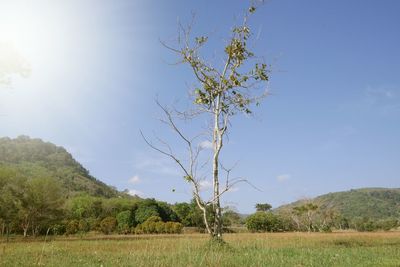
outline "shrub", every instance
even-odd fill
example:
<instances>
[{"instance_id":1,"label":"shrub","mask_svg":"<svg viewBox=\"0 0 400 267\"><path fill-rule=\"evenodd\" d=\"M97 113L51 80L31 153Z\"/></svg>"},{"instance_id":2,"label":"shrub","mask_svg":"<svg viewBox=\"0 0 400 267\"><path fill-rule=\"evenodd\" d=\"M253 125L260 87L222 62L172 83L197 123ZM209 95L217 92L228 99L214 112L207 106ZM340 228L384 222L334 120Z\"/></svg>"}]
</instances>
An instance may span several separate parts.
<instances>
[{"instance_id":1,"label":"shrub","mask_svg":"<svg viewBox=\"0 0 400 267\"><path fill-rule=\"evenodd\" d=\"M66 225L62 223L60 224L55 224L52 228L52 233L55 235L61 235L65 233L66 233Z\"/></svg>"},{"instance_id":2,"label":"shrub","mask_svg":"<svg viewBox=\"0 0 400 267\"><path fill-rule=\"evenodd\" d=\"M158 222L156 222L155 225L155 229L156 233L160 234L165 233L165 223L160 221Z\"/></svg>"},{"instance_id":3,"label":"shrub","mask_svg":"<svg viewBox=\"0 0 400 267\"><path fill-rule=\"evenodd\" d=\"M248 217L246 220L246 225L249 231L252 232L281 231L280 222L278 217L272 213L270 212L256 212Z\"/></svg>"},{"instance_id":4,"label":"shrub","mask_svg":"<svg viewBox=\"0 0 400 267\"><path fill-rule=\"evenodd\" d=\"M147 222L160 222L163 220L158 216L153 216L149 217L146 221Z\"/></svg>"},{"instance_id":5,"label":"shrub","mask_svg":"<svg viewBox=\"0 0 400 267\"><path fill-rule=\"evenodd\" d=\"M113 232L116 228L117 224L117 220L113 217L106 217L101 221L100 226L101 231L105 234L109 234Z\"/></svg>"},{"instance_id":6,"label":"shrub","mask_svg":"<svg viewBox=\"0 0 400 267\"><path fill-rule=\"evenodd\" d=\"M88 221L84 219L81 219L79 222L79 224L78 228L79 232L85 233L90 231L90 225Z\"/></svg>"},{"instance_id":7,"label":"shrub","mask_svg":"<svg viewBox=\"0 0 400 267\"><path fill-rule=\"evenodd\" d=\"M68 235L72 234L76 234L78 232L79 228L79 221L77 220L72 220L68 222L66 226L66 234Z\"/></svg>"},{"instance_id":8,"label":"shrub","mask_svg":"<svg viewBox=\"0 0 400 267\"><path fill-rule=\"evenodd\" d=\"M158 217L151 217L145 222L136 226L133 231L136 234L150 234L159 233L157 234L166 233L181 233L183 229L183 225L181 223L175 222L162 222L160 218Z\"/></svg>"},{"instance_id":9,"label":"shrub","mask_svg":"<svg viewBox=\"0 0 400 267\"><path fill-rule=\"evenodd\" d=\"M172 227L173 229L173 233L178 234L182 233L183 227L183 225L181 223L177 222L173 222L173 226Z\"/></svg>"}]
</instances>

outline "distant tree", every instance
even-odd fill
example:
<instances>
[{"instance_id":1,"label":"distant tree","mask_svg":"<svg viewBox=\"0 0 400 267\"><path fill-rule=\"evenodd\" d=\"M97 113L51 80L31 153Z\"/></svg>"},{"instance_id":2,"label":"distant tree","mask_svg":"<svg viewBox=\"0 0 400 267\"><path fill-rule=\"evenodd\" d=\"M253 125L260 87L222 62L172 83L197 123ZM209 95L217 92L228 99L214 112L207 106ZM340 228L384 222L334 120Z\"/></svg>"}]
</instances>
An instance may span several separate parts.
<instances>
[{"instance_id":1,"label":"distant tree","mask_svg":"<svg viewBox=\"0 0 400 267\"><path fill-rule=\"evenodd\" d=\"M173 130L186 146L188 153L187 160L182 160L165 141L159 138L160 146L155 145L142 134L146 142L150 147L172 159L182 171L184 179L191 184L193 195L199 208L202 212L206 230L214 240L222 240L223 225L222 216L222 210L220 202L221 196L228 191L236 184L240 182L247 182L247 179L229 179L230 169L221 166L220 156L224 145L232 117L238 114L251 114L253 106L259 105L260 101L266 96L266 90L258 91L269 80L267 65L257 59L248 47L252 34L248 22L248 18L257 9L252 5L246 13L242 24L233 27L223 51L223 64L213 63L205 58L201 52L208 40L208 36L199 36L192 39L191 32L192 25L180 28L178 43L176 47L164 43L162 44L177 55L179 63L188 64L198 84L191 92L193 107L189 111L180 112L173 108L166 107L157 102L166 117L162 120ZM202 177L198 175L197 167L204 164L198 164L199 154L202 149L201 141L196 138L191 138L185 135L176 122L179 119L192 122L196 118L201 118L201 123L204 124L204 119L208 119L211 129L205 134L211 142L213 150L210 156L213 190L210 199L203 199L200 194ZM222 185L220 170L226 170L227 175L226 182ZM208 207L212 209L210 213ZM213 215L210 219L209 214Z\"/></svg>"},{"instance_id":2,"label":"distant tree","mask_svg":"<svg viewBox=\"0 0 400 267\"><path fill-rule=\"evenodd\" d=\"M0 224L0 229L1 235L3 235L10 232L12 223L18 220L18 213L20 208L21 202L21 188L26 183L26 179L19 177L17 172L14 168L4 167L0 165Z\"/></svg>"},{"instance_id":3,"label":"distant tree","mask_svg":"<svg viewBox=\"0 0 400 267\"><path fill-rule=\"evenodd\" d=\"M271 210L272 206L270 204L266 203L263 204L259 203L255 205L256 211L262 211L266 212L270 210Z\"/></svg>"},{"instance_id":4,"label":"distant tree","mask_svg":"<svg viewBox=\"0 0 400 267\"><path fill-rule=\"evenodd\" d=\"M300 227L300 224L304 225L306 228L308 232L316 231L316 224L315 226L316 213L319 207L319 206L310 202L299 206L297 206L293 208L293 213L297 218L296 217L296 222Z\"/></svg>"},{"instance_id":5,"label":"distant tree","mask_svg":"<svg viewBox=\"0 0 400 267\"><path fill-rule=\"evenodd\" d=\"M54 178L37 178L28 180L24 186L19 213L20 222L24 232L25 237L29 228L31 228L33 236L37 234L41 227L45 226L52 227L49 225L55 222L62 216L62 207L64 200L60 184Z\"/></svg>"},{"instance_id":6,"label":"distant tree","mask_svg":"<svg viewBox=\"0 0 400 267\"><path fill-rule=\"evenodd\" d=\"M242 221L240 214L233 209L231 208L224 208L223 215L223 223L224 227L236 226L241 225Z\"/></svg>"},{"instance_id":7,"label":"distant tree","mask_svg":"<svg viewBox=\"0 0 400 267\"><path fill-rule=\"evenodd\" d=\"M190 204L185 202L181 202L183 203L176 203L173 207L174 210L178 216L180 222L185 226L193 226L192 223L190 216L191 210L192 209Z\"/></svg>"},{"instance_id":8,"label":"distant tree","mask_svg":"<svg viewBox=\"0 0 400 267\"><path fill-rule=\"evenodd\" d=\"M160 215L158 211L157 203L153 200L148 200L141 202L138 205L138 207L135 212L135 221L139 224L143 223L149 219L150 217L155 216L160 217Z\"/></svg>"},{"instance_id":9,"label":"distant tree","mask_svg":"<svg viewBox=\"0 0 400 267\"><path fill-rule=\"evenodd\" d=\"M129 210L125 211L123 211L117 214L116 218L118 226L118 231L121 233L126 234L128 233L131 226L133 225L131 219L131 211Z\"/></svg>"},{"instance_id":10,"label":"distant tree","mask_svg":"<svg viewBox=\"0 0 400 267\"><path fill-rule=\"evenodd\" d=\"M270 212L265 212L259 211L255 213L246 218L246 225L249 231L254 232L267 232L280 231L281 228L279 219L277 216Z\"/></svg>"}]
</instances>

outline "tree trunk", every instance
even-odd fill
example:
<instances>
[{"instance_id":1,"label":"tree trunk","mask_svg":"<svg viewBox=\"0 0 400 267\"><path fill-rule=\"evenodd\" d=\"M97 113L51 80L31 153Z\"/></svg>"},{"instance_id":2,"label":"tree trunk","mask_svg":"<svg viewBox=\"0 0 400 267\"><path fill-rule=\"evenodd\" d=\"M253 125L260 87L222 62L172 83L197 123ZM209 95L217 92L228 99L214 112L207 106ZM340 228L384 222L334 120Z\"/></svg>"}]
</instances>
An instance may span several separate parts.
<instances>
[{"instance_id":1,"label":"tree trunk","mask_svg":"<svg viewBox=\"0 0 400 267\"><path fill-rule=\"evenodd\" d=\"M213 175L214 195L214 200L215 198L214 205L215 218L214 225L213 237L218 239L222 239L222 220L220 202L219 191L219 187L218 166L218 156L216 155L214 156L213 167Z\"/></svg>"},{"instance_id":2,"label":"tree trunk","mask_svg":"<svg viewBox=\"0 0 400 267\"><path fill-rule=\"evenodd\" d=\"M220 94L217 99L214 116L214 121L213 144L214 149L213 162L213 193L214 201L213 205L214 215L214 221L213 238L222 240L222 215L220 203L219 178L219 154L222 147L222 135L220 127Z\"/></svg>"},{"instance_id":3,"label":"tree trunk","mask_svg":"<svg viewBox=\"0 0 400 267\"><path fill-rule=\"evenodd\" d=\"M21 224L22 230L23 228L23 233L24 237L27 237L27 234L29 229L30 223L28 219L26 217L25 219Z\"/></svg>"}]
</instances>

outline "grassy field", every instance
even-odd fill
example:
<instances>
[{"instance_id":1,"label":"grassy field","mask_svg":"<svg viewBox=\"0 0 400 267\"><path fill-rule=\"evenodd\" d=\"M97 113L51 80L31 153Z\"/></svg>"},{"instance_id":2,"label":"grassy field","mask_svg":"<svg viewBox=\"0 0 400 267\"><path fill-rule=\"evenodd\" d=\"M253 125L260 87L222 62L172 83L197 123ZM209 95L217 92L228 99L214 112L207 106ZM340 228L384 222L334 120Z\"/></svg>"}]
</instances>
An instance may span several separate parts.
<instances>
[{"instance_id":1,"label":"grassy field","mask_svg":"<svg viewBox=\"0 0 400 267\"><path fill-rule=\"evenodd\" d=\"M207 236L198 234L154 236L112 236L77 238L60 238L46 242L38 240L4 242L0 243L0 266L129 266L272 266L396 266L400 266L400 232L391 233L334 233L324 234L318 233L312 234L300 233L248 234L226 234L225 239L230 245L221 248L209 247L207 240Z\"/></svg>"}]
</instances>

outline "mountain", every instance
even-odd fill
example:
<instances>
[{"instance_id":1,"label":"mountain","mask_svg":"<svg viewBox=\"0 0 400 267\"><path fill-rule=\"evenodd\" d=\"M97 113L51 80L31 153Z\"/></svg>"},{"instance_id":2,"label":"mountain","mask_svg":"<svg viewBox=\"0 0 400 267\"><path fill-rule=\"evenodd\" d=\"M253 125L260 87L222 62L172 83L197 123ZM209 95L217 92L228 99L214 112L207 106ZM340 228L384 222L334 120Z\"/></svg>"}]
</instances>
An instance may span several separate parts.
<instances>
[{"instance_id":1,"label":"mountain","mask_svg":"<svg viewBox=\"0 0 400 267\"><path fill-rule=\"evenodd\" d=\"M287 205L284 205L274 210L277 212L281 212L290 210L305 203L311 202L319 206L319 210L322 212L330 210L334 210L346 218L351 220L355 218L381 219L396 218L400 218L400 188L362 188L360 189L354 189L347 191L330 193L316 197L312 199L297 201Z\"/></svg>"},{"instance_id":2,"label":"mountain","mask_svg":"<svg viewBox=\"0 0 400 267\"><path fill-rule=\"evenodd\" d=\"M51 143L42 141L41 139L33 139L26 136L19 136L18 138L12 139L6 137L0 139L0 168L6 168L15 170L20 176L24 176L28 178L41 177L52 177L58 179L66 192L69 196L84 192L90 195L109 198L118 196L124 194L111 187L91 176L87 170L73 158L71 154L66 151L63 147L57 146Z\"/></svg>"}]
</instances>

